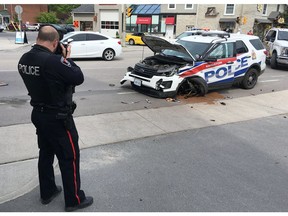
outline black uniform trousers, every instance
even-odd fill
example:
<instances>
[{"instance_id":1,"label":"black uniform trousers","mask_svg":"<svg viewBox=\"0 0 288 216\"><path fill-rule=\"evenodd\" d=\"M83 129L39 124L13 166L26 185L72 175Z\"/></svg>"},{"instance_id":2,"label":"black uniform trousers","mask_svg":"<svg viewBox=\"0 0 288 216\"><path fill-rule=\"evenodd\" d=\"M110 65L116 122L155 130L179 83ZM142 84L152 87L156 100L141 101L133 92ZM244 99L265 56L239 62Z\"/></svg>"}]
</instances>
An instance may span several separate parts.
<instances>
[{"instance_id":1,"label":"black uniform trousers","mask_svg":"<svg viewBox=\"0 0 288 216\"><path fill-rule=\"evenodd\" d=\"M61 173L64 190L65 206L68 207L77 205L85 199L84 191L80 190L80 182L79 161L80 153L79 155L78 134L72 115L70 120L71 124L69 129L65 128L64 119L56 119L56 112L42 112L34 108L32 112L31 119L36 128L36 132L38 139L39 154L38 169L40 188L40 195L42 199L50 198L53 193L55 192L56 188L53 164L55 155L57 156Z\"/></svg>"}]
</instances>

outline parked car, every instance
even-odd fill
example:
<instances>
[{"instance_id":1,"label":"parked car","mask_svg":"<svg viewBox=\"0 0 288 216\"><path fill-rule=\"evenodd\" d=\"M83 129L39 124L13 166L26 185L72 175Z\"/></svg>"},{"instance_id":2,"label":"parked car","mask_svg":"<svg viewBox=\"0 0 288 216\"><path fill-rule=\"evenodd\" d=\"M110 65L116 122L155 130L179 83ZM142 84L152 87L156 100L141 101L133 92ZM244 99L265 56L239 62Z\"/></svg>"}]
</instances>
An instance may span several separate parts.
<instances>
[{"instance_id":1,"label":"parked car","mask_svg":"<svg viewBox=\"0 0 288 216\"><path fill-rule=\"evenodd\" d=\"M119 83L123 84L128 80L135 89L152 96L161 98L170 97L176 97L178 94L188 96L198 95L203 97L209 90L223 88L227 88L237 84L246 89L251 89L256 85L258 78L264 71L266 67L266 50L260 40L257 36L223 33L217 35L207 32L200 35L189 36L181 38L175 43L171 43L165 39L153 36L143 36L141 40L156 54L146 58L138 63L133 67L128 67L125 76Z\"/></svg>"},{"instance_id":2,"label":"parked car","mask_svg":"<svg viewBox=\"0 0 288 216\"><path fill-rule=\"evenodd\" d=\"M288 29L280 28L271 28L267 33L264 39L264 44L268 52L267 59L271 66L271 68L275 69L278 68L278 65L284 65L288 66Z\"/></svg>"},{"instance_id":3,"label":"parked car","mask_svg":"<svg viewBox=\"0 0 288 216\"><path fill-rule=\"evenodd\" d=\"M131 45L137 45L135 44L144 45L144 43L141 38L144 34L145 36L145 33L141 33L137 32L138 33L126 33L125 40L125 42L127 42Z\"/></svg>"},{"instance_id":4,"label":"parked car","mask_svg":"<svg viewBox=\"0 0 288 216\"><path fill-rule=\"evenodd\" d=\"M114 59L114 57L119 56L122 52L122 48L120 39L116 39L109 36L104 35L98 32L88 31L76 31L67 33L61 41L62 43L66 43L69 39L73 39L71 51L71 58L97 58L99 57L105 60L109 61Z\"/></svg>"},{"instance_id":5,"label":"parked car","mask_svg":"<svg viewBox=\"0 0 288 216\"><path fill-rule=\"evenodd\" d=\"M5 30L5 26L2 24L0 24L0 32L3 32Z\"/></svg>"},{"instance_id":6,"label":"parked car","mask_svg":"<svg viewBox=\"0 0 288 216\"><path fill-rule=\"evenodd\" d=\"M26 24L26 29L29 31L38 31L40 27L40 24L38 23L34 23L36 24Z\"/></svg>"},{"instance_id":7,"label":"parked car","mask_svg":"<svg viewBox=\"0 0 288 216\"><path fill-rule=\"evenodd\" d=\"M74 25L72 24L61 24L60 26L66 29L67 31L67 33L74 31L75 31Z\"/></svg>"}]
</instances>

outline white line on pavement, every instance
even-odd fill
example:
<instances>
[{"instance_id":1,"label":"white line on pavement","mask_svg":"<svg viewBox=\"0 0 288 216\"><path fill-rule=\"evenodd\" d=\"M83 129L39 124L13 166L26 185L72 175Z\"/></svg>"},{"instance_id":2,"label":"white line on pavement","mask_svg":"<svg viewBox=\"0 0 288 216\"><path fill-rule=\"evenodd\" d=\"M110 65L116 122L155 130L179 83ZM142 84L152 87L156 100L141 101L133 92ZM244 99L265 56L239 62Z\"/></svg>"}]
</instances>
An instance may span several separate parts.
<instances>
[{"instance_id":1,"label":"white line on pavement","mask_svg":"<svg viewBox=\"0 0 288 216\"><path fill-rule=\"evenodd\" d=\"M276 82L281 81L279 79L275 79L273 80L268 80L258 81L262 83L272 82Z\"/></svg>"}]
</instances>

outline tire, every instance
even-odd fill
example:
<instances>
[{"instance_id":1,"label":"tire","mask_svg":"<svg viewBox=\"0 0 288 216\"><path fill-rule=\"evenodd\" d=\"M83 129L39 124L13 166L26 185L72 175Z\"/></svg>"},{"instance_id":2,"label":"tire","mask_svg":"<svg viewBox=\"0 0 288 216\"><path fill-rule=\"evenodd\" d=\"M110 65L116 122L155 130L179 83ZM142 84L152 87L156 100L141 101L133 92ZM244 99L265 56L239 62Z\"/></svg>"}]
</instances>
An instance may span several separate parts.
<instances>
[{"instance_id":1,"label":"tire","mask_svg":"<svg viewBox=\"0 0 288 216\"><path fill-rule=\"evenodd\" d=\"M277 61L277 53L275 52L274 51L270 60L270 64L272 69L277 69L278 66Z\"/></svg>"},{"instance_id":2,"label":"tire","mask_svg":"<svg viewBox=\"0 0 288 216\"><path fill-rule=\"evenodd\" d=\"M133 39L129 39L129 45L135 45L135 41Z\"/></svg>"},{"instance_id":3,"label":"tire","mask_svg":"<svg viewBox=\"0 0 288 216\"><path fill-rule=\"evenodd\" d=\"M250 89L255 88L253 87L257 84L258 78L258 72L255 68L251 68L245 75L243 80L242 81L242 88L246 89Z\"/></svg>"},{"instance_id":4,"label":"tire","mask_svg":"<svg viewBox=\"0 0 288 216\"><path fill-rule=\"evenodd\" d=\"M182 83L177 92L177 94L184 95L184 97L197 96L202 96L206 95L208 91L208 87L206 81L199 77L195 77L193 78L189 78L187 79L183 82Z\"/></svg>"},{"instance_id":5,"label":"tire","mask_svg":"<svg viewBox=\"0 0 288 216\"><path fill-rule=\"evenodd\" d=\"M109 61L113 60L115 56L115 54L114 50L110 49L106 49L106 51L105 49L102 56L104 60Z\"/></svg>"}]
</instances>

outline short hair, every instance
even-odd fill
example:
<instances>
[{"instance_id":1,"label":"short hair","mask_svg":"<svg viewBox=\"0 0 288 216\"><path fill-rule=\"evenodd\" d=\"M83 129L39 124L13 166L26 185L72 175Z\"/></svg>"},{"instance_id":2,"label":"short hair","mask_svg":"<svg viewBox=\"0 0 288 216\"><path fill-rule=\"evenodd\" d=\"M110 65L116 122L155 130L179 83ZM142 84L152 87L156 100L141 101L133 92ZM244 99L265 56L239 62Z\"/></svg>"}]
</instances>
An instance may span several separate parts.
<instances>
[{"instance_id":1,"label":"short hair","mask_svg":"<svg viewBox=\"0 0 288 216\"><path fill-rule=\"evenodd\" d=\"M39 31L37 39L38 39L42 41L48 41L53 42L55 40L59 40L59 35L57 31L54 27L50 26L44 26L40 28Z\"/></svg>"}]
</instances>

